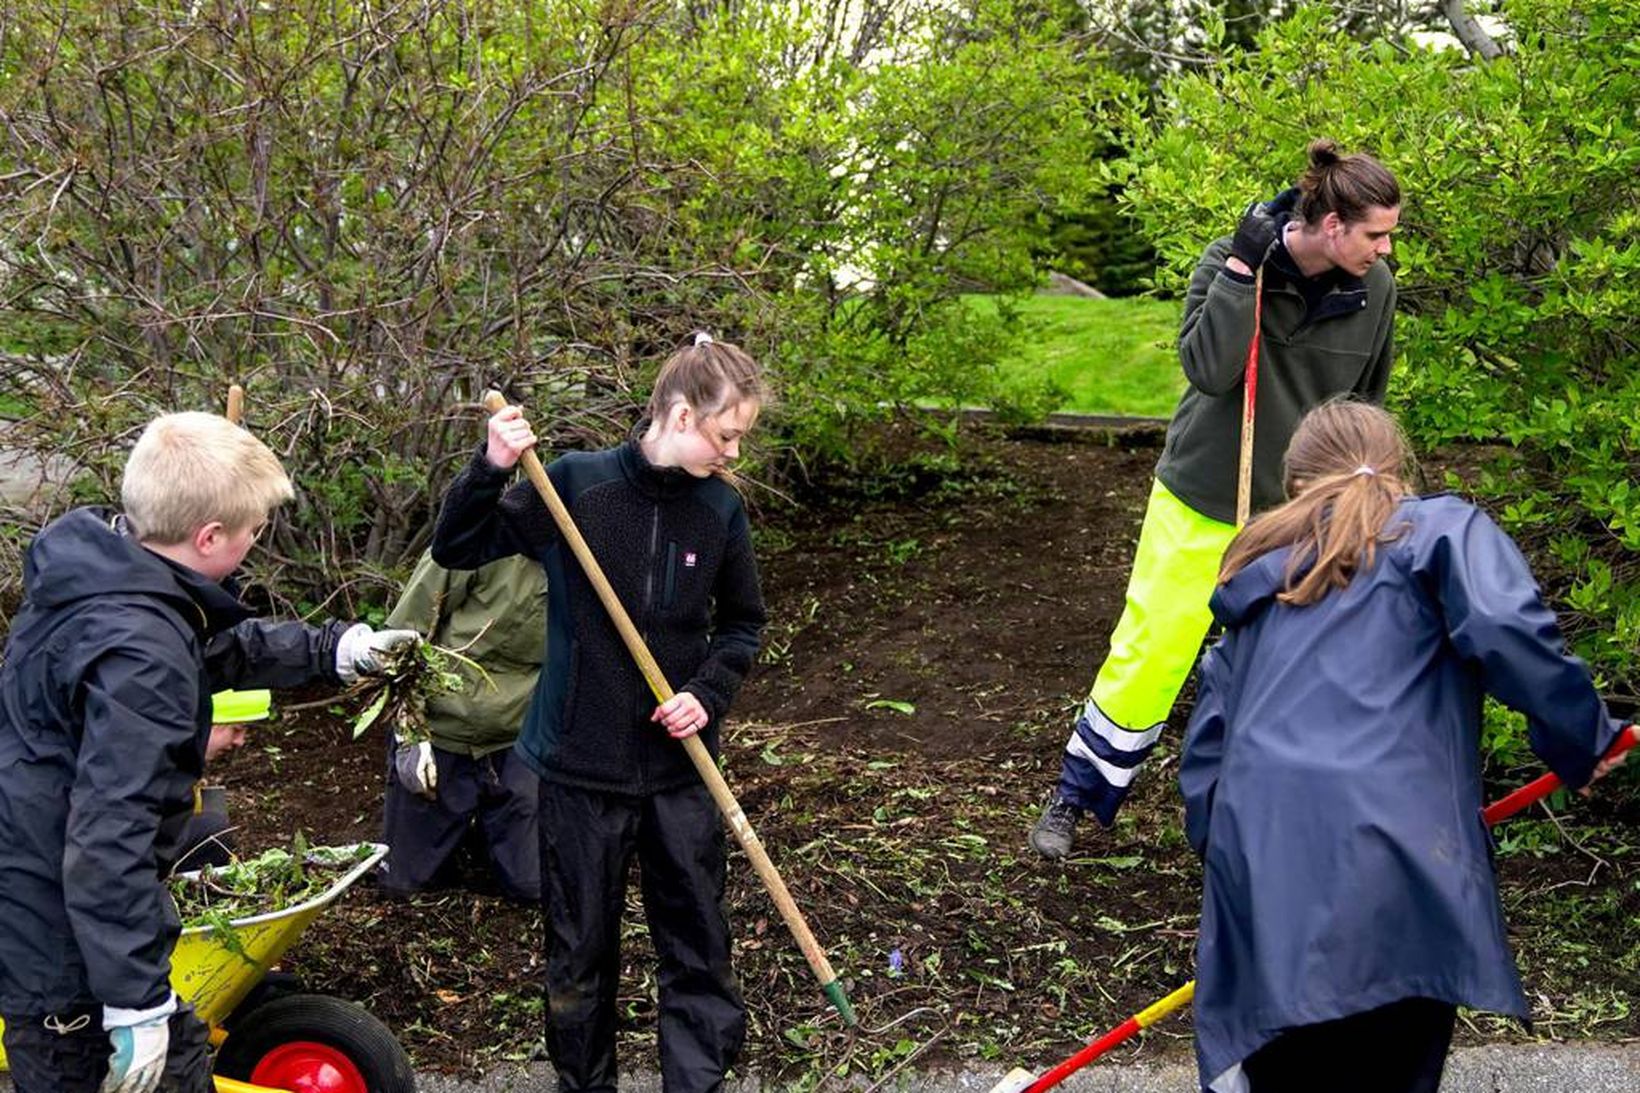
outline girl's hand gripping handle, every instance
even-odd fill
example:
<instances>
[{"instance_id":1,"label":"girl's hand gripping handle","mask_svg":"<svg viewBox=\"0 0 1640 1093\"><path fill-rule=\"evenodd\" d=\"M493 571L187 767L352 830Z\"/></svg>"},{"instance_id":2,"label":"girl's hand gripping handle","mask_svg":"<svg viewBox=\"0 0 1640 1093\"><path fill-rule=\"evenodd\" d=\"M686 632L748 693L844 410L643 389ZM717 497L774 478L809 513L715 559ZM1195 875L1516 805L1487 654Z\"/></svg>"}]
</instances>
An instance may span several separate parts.
<instances>
[{"instance_id":1,"label":"girl's hand gripping handle","mask_svg":"<svg viewBox=\"0 0 1640 1093\"><path fill-rule=\"evenodd\" d=\"M1516 790L1484 809L1483 817L1488 826L1494 825L1544 798L1563 784L1557 775L1545 774ZM1596 768L1595 775L1597 779L1622 762L1626 752L1640 740L1640 727L1631 724L1623 730Z\"/></svg>"}]
</instances>

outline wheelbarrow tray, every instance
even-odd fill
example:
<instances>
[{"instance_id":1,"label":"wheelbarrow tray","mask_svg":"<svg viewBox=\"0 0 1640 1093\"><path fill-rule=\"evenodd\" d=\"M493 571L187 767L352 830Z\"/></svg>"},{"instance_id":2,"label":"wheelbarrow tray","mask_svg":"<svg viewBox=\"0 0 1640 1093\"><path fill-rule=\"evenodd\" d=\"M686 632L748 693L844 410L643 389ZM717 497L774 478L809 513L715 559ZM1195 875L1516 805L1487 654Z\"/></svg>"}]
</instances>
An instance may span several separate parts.
<instances>
[{"instance_id":1,"label":"wheelbarrow tray","mask_svg":"<svg viewBox=\"0 0 1640 1093\"><path fill-rule=\"evenodd\" d=\"M194 926L183 931L172 956L171 984L179 997L192 1004L200 1018L217 1029L287 951L316 917L387 855L387 846L375 842L334 848L315 848L310 854L328 851L350 856L364 846L370 846L370 853L351 865L323 892L301 903L278 910L231 920L226 929L213 925ZM4 1052L0 1047L0 1070L6 1067Z\"/></svg>"}]
</instances>

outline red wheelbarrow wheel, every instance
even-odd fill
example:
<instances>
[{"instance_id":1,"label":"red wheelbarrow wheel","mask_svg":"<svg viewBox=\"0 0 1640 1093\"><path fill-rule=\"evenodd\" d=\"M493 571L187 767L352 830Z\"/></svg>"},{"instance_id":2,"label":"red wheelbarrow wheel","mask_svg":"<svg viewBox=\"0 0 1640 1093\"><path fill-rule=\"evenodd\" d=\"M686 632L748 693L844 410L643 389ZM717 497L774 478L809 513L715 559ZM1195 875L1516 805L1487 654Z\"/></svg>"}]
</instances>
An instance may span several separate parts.
<instances>
[{"instance_id":1,"label":"red wheelbarrow wheel","mask_svg":"<svg viewBox=\"0 0 1640 1093\"><path fill-rule=\"evenodd\" d=\"M214 1070L222 1076L295 1093L413 1093L415 1085L409 1060L396 1038L383 1024L358 1005L326 995L298 994L275 998L239 1018L217 1054Z\"/></svg>"}]
</instances>

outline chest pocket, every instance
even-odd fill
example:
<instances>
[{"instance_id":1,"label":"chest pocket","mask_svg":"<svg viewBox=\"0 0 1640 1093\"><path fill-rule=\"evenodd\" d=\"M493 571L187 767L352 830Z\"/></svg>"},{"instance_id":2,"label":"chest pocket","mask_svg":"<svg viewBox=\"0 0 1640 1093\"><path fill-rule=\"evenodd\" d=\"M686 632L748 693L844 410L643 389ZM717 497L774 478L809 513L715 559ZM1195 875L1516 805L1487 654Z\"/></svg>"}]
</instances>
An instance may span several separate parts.
<instances>
[{"instance_id":1,"label":"chest pocket","mask_svg":"<svg viewBox=\"0 0 1640 1093\"><path fill-rule=\"evenodd\" d=\"M666 610L682 609L687 612L705 608L710 597L712 580L717 562L717 552L707 547L681 543L675 539L666 543L660 571L661 589L660 604Z\"/></svg>"}]
</instances>

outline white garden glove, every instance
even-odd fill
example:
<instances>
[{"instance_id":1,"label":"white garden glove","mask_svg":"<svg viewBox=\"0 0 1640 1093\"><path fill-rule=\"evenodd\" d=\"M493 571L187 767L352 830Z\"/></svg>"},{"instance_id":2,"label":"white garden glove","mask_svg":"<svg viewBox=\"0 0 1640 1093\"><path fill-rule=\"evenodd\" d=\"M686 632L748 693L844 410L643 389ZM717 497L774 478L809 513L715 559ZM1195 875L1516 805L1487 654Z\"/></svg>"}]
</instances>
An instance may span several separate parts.
<instances>
[{"instance_id":1,"label":"white garden glove","mask_svg":"<svg viewBox=\"0 0 1640 1093\"><path fill-rule=\"evenodd\" d=\"M133 1010L110 1007L104 1008L104 1026L110 1037L111 1053L108 1073L99 1093L155 1093L162 1079L169 1047L169 1020L178 1003L173 992L163 1004L144 1010Z\"/></svg>"},{"instance_id":2,"label":"white garden glove","mask_svg":"<svg viewBox=\"0 0 1640 1093\"><path fill-rule=\"evenodd\" d=\"M336 645L336 674L344 684L353 684L362 675L379 674L385 667L385 654L400 647L420 640L421 635L413 630L392 629L376 631L366 623L358 623L342 633Z\"/></svg>"},{"instance_id":3,"label":"white garden glove","mask_svg":"<svg viewBox=\"0 0 1640 1093\"><path fill-rule=\"evenodd\" d=\"M393 758L395 773L400 783L408 790L430 800L437 800L438 773L433 747L430 741L410 742L402 741L395 737L395 749Z\"/></svg>"}]
</instances>

